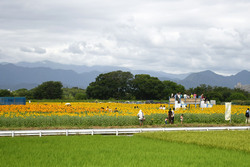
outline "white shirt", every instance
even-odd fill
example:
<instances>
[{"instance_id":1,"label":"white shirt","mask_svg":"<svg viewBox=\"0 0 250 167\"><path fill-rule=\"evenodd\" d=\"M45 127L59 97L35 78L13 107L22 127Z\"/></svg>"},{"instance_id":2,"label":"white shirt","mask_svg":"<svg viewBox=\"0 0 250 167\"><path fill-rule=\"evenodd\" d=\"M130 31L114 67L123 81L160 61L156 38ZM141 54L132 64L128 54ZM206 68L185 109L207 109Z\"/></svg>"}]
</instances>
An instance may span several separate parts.
<instances>
[{"instance_id":1,"label":"white shirt","mask_svg":"<svg viewBox=\"0 0 250 167\"><path fill-rule=\"evenodd\" d=\"M139 110L139 113L137 114L139 118L139 120L143 119L144 115L142 111L143 110Z\"/></svg>"}]
</instances>

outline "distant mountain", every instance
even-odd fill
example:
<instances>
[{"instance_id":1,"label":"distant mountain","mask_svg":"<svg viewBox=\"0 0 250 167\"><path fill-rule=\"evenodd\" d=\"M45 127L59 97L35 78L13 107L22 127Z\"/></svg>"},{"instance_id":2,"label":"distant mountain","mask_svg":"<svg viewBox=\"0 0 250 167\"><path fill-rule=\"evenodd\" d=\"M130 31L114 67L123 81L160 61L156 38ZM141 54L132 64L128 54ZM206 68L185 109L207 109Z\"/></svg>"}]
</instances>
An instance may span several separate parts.
<instances>
[{"instance_id":1,"label":"distant mountain","mask_svg":"<svg viewBox=\"0 0 250 167\"><path fill-rule=\"evenodd\" d=\"M95 81L95 79L99 74L114 71L120 70L125 71L129 71L133 74L148 74L154 77L157 77L161 80L170 80L182 85L187 89L192 87L194 88L202 84L214 86L219 86L233 88L238 83L245 85L250 84L250 72L245 70L242 71L235 75L225 76L219 75L209 70L196 73L186 74L179 74L179 75L156 71L136 70L123 69L118 67L100 66L91 67L92 71L85 66L66 65L66 67L61 64L50 62L39 62L34 64L30 63L26 63L22 62L24 63L19 63L20 66L14 65L15 64L0 63L0 89L9 89L14 90L18 89L23 88L31 89L42 83L46 81L61 81L64 87L73 87L86 88L91 82ZM80 73L80 69L77 73L77 68L81 68L81 70L86 67L86 71ZM46 67L38 67L43 65L44 63ZM24 67L25 63L28 67ZM70 70L71 66L74 70Z\"/></svg>"},{"instance_id":2,"label":"distant mountain","mask_svg":"<svg viewBox=\"0 0 250 167\"><path fill-rule=\"evenodd\" d=\"M133 75L140 74L148 74L156 77L161 78L164 80L179 80L183 79L189 75L190 74L172 74L159 71L139 70L132 70L128 68L115 66L93 66L89 67L84 65L74 65L62 64L49 61L40 61L38 62L31 63L29 62L20 62L15 64L16 66L27 67L32 67L30 68L37 67L45 67L53 69L72 70L78 73L89 72L96 71L101 73L105 73L119 70L124 71L130 71Z\"/></svg>"},{"instance_id":3,"label":"distant mountain","mask_svg":"<svg viewBox=\"0 0 250 167\"><path fill-rule=\"evenodd\" d=\"M7 64L3 65L0 65L0 89L16 89L25 88L29 89L33 88L42 83L46 81L60 81L63 83L64 87L75 87L86 88L89 84L89 83L94 81L96 77L101 73L99 72L94 71L90 72L87 72L79 74L71 70L57 70L48 68L40 67L35 68L21 67L17 66L13 64Z\"/></svg>"},{"instance_id":4,"label":"distant mountain","mask_svg":"<svg viewBox=\"0 0 250 167\"><path fill-rule=\"evenodd\" d=\"M161 80L174 80L176 81L181 80L185 78L189 75L189 73L185 74L172 74L159 71L154 71L138 70L130 70L132 74L149 74L151 76L157 77Z\"/></svg>"},{"instance_id":5,"label":"distant mountain","mask_svg":"<svg viewBox=\"0 0 250 167\"><path fill-rule=\"evenodd\" d=\"M199 73L193 73L184 79L180 81L177 82L180 84L181 84L187 88L194 88L200 85L200 84L204 84L212 86L220 86L225 87L234 88L235 85L240 82L240 83L245 84L250 84L250 72L245 70L242 71L236 74L237 75L225 76L219 75L211 71L207 70L208 71L197 72Z\"/></svg>"},{"instance_id":6,"label":"distant mountain","mask_svg":"<svg viewBox=\"0 0 250 167\"><path fill-rule=\"evenodd\" d=\"M123 71L130 71L130 69L122 67L112 66L93 66L89 67L84 65L78 65L62 64L49 61L40 61L38 62L32 62L34 63L26 62L20 62L15 64L15 65L23 67L45 67L53 69L71 70L72 70L78 73L90 72L95 71L99 71L103 73L120 70Z\"/></svg>"}]
</instances>

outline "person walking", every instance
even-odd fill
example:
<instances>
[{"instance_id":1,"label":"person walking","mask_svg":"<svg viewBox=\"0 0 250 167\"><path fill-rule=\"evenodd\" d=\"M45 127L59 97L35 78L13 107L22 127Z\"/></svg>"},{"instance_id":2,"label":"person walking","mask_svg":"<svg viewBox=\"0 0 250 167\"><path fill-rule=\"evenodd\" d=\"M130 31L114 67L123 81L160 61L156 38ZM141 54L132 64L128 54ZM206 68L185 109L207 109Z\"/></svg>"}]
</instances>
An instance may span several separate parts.
<instances>
[{"instance_id":1,"label":"person walking","mask_svg":"<svg viewBox=\"0 0 250 167\"><path fill-rule=\"evenodd\" d=\"M249 109L248 107L245 114L246 118L246 123L248 124L249 121L250 123L249 116Z\"/></svg>"},{"instance_id":2,"label":"person walking","mask_svg":"<svg viewBox=\"0 0 250 167\"><path fill-rule=\"evenodd\" d=\"M172 117L171 116L172 114L171 107L168 112L168 116L169 124L172 124Z\"/></svg>"},{"instance_id":3,"label":"person walking","mask_svg":"<svg viewBox=\"0 0 250 167\"><path fill-rule=\"evenodd\" d=\"M137 115L139 119L140 125L141 127L143 124L144 119L145 120L144 114L141 109L140 109Z\"/></svg>"},{"instance_id":4,"label":"person walking","mask_svg":"<svg viewBox=\"0 0 250 167\"><path fill-rule=\"evenodd\" d=\"M174 113L175 109L174 107L172 111L171 120L172 124L174 124Z\"/></svg>"}]
</instances>

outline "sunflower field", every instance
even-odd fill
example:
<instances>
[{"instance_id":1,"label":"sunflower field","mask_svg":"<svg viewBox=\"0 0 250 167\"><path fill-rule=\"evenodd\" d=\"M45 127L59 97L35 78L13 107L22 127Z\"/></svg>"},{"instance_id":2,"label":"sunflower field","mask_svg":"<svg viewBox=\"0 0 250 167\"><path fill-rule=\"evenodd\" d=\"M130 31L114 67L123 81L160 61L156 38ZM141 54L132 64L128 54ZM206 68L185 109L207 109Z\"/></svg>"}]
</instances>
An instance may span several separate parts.
<instances>
[{"instance_id":1,"label":"sunflower field","mask_svg":"<svg viewBox=\"0 0 250 167\"><path fill-rule=\"evenodd\" d=\"M137 104L115 103L98 103L74 102L69 105L59 102L43 103L32 103L24 105L0 105L0 127L5 128L32 127L79 127L106 126L134 126L138 125L138 119L137 114L140 108L145 115L146 120L144 121L144 125L165 125L164 121L168 114L168 109L173 107L173 105L165 104ZM194 123L203 123L220 124L229 123L225 119L224 112L225 114L225 105L215 105L211 108L201 108L190 105L188 108L175 110L175 124L180 124L180 115L183 114L184 118L183 124ZM245 122L245 117L244 115L246 110L250 106L232 105L232 123L240 124ZM161 109L158 107L165 105L165 109Z\"/></svg>"}]
</instances>

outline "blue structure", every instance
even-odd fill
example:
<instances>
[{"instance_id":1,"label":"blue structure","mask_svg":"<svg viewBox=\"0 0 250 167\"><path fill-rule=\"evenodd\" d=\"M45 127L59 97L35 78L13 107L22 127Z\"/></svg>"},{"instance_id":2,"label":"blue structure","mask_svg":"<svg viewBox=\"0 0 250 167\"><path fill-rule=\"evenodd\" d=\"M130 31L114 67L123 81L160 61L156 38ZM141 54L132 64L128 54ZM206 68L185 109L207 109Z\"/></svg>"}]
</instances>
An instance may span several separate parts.
<instances>
[{"instance_id":1,"label":"blue structure","mask_svg":"<svg viewBox=\"0 0 250 167\"><path fill-rule=\"evenodd\" d=\"M0 97L0 105L26 105L26 98L24 97Z\"/></svg>"}]
</instances>

